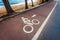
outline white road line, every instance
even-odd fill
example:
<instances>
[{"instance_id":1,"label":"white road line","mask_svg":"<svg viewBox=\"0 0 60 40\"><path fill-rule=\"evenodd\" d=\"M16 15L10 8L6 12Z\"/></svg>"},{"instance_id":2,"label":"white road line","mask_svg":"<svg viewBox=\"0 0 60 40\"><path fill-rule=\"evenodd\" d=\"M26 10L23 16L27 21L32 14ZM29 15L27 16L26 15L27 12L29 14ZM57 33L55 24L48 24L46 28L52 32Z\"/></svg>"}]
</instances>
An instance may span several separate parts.
<instances>
[{"instance_id":1,"label":"white road line","mask_svg":"<svg viewBox=\"0 0 60 40\"><path fill-rule=\"evenodd\" d=\"M41 36L41 33L47 22L55 8L56 8L57 4L58 3L56 3L52 10L47 17L38 30L32 39L33 40L37 40L39 36L40 34Z\"/></svg>"}]
</instances>

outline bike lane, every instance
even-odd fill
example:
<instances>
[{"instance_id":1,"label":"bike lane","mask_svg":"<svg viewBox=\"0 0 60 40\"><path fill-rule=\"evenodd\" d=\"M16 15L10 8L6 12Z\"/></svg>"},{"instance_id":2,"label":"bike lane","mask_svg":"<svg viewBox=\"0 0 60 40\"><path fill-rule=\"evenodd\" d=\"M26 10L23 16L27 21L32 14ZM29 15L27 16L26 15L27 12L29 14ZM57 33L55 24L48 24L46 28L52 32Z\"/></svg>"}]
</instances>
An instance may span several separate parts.
<instances>
[{"instance_id":1,"label":"bike lane","mask_svg":"<svg viewBox=\"0 0 60 40\"><path fill-rule=\"evenodd\" d=\"M31 40L37 31L40 27L44 20L45 20L49 13L52 9L56 2L54 1L52 2L51 2L43 6L39 7L36 8L29 11L25 12L22 14L14 17L6 20L2 22L0 22L0 39L3 40ZM39 24L35 25L32 21L32 20L36 19L39 21ZM23 29L23 28L28 32L27 34ZM25 24L26 25L30 25L28 26L24 28ZM33 31L31 33L30 31L33 29ZM29 23L33 24L31 25L27 23ZM24 24L24 21L23 20L26 20ZM36 20L35 22L37 23ZM23 17L23 18L22 19L22 17ZM27 19L25 19L25 18L26 18ZM30 26L31 26L31 27L30 28ZM33 28L32 29L32 27L33 27ZM30 33L29 34L29 32L30 32Z\"/></svg>"}]
</instances>

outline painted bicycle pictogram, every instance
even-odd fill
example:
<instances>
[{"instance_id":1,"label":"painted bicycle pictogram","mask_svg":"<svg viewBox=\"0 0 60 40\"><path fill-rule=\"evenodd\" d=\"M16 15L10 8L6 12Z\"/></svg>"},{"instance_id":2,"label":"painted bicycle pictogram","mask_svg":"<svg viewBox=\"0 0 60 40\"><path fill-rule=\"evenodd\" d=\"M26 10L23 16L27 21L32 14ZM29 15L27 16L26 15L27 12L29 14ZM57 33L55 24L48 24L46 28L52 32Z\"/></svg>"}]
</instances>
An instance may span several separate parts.
<instances>
[{"instance_id":1,"label":"painted bicycle pictogram","mask_svg":"<svg viewBox=\"0 0 60 40\"><path fill-rule=\"evenodd\" d=\"M36 19L32 19L32 21L30 21L30 19L22 17L21 18L25 25L26 24L25 26L24 24L23 31L26 33L32 33L34 29L33 26L33 25L37 25L41 22L40 21ZM32 29L29 31L26 30L26 26L27 28L28 26Z\"/></svg>"}]
</instances>

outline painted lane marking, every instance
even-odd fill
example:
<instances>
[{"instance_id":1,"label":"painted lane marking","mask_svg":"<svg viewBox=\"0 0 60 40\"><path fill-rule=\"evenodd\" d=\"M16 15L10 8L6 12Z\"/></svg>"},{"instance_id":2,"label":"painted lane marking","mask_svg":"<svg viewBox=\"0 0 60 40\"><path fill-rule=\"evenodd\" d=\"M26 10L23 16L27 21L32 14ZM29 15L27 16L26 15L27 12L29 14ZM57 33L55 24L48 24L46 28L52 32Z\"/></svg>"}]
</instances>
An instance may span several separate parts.
<instances>
[{"instance_id":1,"label":"painted lane marking","mask_svg":"<svg viewBox=\"0 0 60 40\"><path fill-rule=\"evenodd\" d=\"M32 40L37 40L39 36L40 34L41 36L41 33L45 26L48 20L53 12L57 5L57 3L56 3L53 8L52 10L47 17L40 27L36 33L33 37Z\"/></svg>"},{"instance_id":2,"label":"painted lane marking","mask_svg":"<svg viewBox=\"0 0 60 40\"><path fill-rule=\"evenodd\" d=\"M32 33L33 31L33 26L29 25L25 25L23 28L23 31L26 33ZM32 30L28 31L24 28L29 27L28 26L32 28L30 29Z\"/></svg>"},{"instance_id":3,"label":"painted lane marking","mask_svg":"<svg viewBox=\"0 0 60 40\"><path fill-rule=\"evenodd\" d=\"M33 26L33 25L37 25L41 22L39 20L35 19L34 18L31 22L28 18L22 17L21 18L24 23L25 24L27 24L23 27L23 31L26 33L32 33L34 29ZM29 27L28 26L32 28L30 29L32 30L28 31L24 28Z\"/></svg>"}]
</instances>

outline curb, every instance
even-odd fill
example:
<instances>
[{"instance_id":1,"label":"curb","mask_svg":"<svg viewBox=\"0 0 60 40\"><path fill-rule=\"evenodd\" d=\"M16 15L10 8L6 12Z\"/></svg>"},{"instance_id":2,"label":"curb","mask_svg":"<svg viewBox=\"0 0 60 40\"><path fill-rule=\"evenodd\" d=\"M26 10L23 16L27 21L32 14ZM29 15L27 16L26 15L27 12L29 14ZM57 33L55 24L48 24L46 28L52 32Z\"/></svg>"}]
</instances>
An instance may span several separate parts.
<instances>
[{"instance_id":1,"label":"curb","mask_svg":"<svg viewBox=\"0 0 60 40\"><path fill-rule=\"evenodd\" d=\"M11 18L18 15L23 14L23 12L28 12L26 11L32 10L38 7L40 7L48 3L48 2L41 4L28 9L18 11L13 14L9 16L3 17L0 18L0 22L1 22L9 18Z\"/></svg>"}]
</instances>

